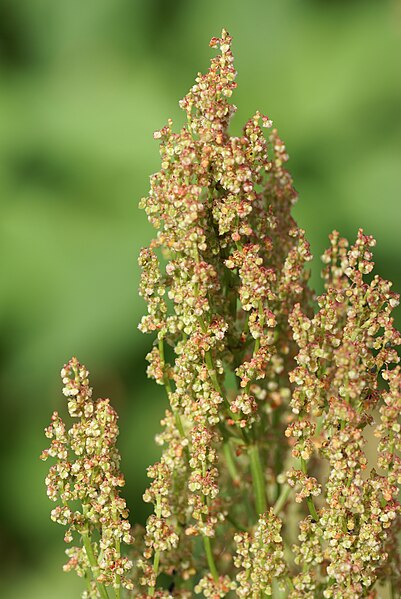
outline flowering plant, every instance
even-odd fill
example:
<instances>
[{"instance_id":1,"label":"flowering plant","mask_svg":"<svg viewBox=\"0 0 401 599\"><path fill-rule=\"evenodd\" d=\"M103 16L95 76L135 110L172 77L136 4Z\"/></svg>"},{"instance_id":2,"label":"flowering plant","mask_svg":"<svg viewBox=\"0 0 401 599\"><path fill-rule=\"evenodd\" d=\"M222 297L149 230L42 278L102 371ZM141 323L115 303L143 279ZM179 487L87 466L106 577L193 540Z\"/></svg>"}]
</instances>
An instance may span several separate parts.
<instances>
[{"instance_id":1,"label":"flowering plant","mask_svg":"<svg viewBox=\"0 0 401 599\"><path fill-rule=\"evenodd\" d=\"M373 238L360 231L353 246L335 232L330 235L330 248L323 254L325 291L315 306L305 265L312 258L307 240L290 213L297 195L286 167L287 152L270 119L258 112L244 126L242 137L229 136L228 126L235 107L229 100L236 86L230 37L224 29L220 38L213 38L210 45L220 51L180 104L188 121L176 134L171 121L153 136L160 141L161 170L152 176L150 194L140 202L158 236L140 254L141 277L140 292L148 306L139 328L156 338L148 358L148 376L165 387L168 405L157 442L162 447L161 459L147 470L151 481L143 499L155 506L143 535L137 533L129 558L121 555L121 543L133 544L126 506L118 491L123 484L116 447L117 417L108 400L92 400L87 370L74 357L61 371L70 415L80 420L68 431L56 412L46 434L53 440L42 456L57 458L47 478L49 498L60 503L52 512L52 519L68 527L65 540L78 536L80 545L68 551L67 569L73 568L88 581L84 597L121 597L159 597L267 597L356 599L377 597L378 585L387 584L394 598L401 596L401 564L397 536L401 529L399 486L401 482L401 371L396 347L401 344L401 334L394 329L391 313L399 301L389 282L371 274ZM366 445L371 432L378 439L374 458L367 458Z\"/></svg>"}]
</instances>

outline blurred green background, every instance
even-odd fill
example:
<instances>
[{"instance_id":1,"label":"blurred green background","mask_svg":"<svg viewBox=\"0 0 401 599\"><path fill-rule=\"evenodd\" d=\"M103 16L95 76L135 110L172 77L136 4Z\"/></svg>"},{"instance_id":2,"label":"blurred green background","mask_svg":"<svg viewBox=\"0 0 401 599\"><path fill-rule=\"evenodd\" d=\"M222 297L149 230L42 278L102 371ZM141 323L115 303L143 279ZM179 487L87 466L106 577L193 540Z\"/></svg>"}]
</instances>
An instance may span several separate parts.
<instances>
[{"instance_id":1,"label":"blurred green background","mask_svg":"<svg viewBox=\"0 0 401 599\"><path fill-rule=\"evenodd\" d=\"M313 282L318 289L319 260L331 228L353 238L360 225L377 238L376 260L380 274L393 280L396 291L401 291L401 2L381 0L174 0L0 0L0 228L2 293L0 298L1 354L1 482L0 505L1 597L40 599L77 597L81 585L74 575L63 575L63 530L48 519L52 504L47 500L43 480L48 467L37 459L46 442L43 432L52 411L63 406L59 377L60 366L74 354L90 368L96 395L110 396L121 417L120 447L127 484L125 493L132 511L132 520L143 521L148 511L140 499L146 484L145 467L158 456L152 440L166 402L158 387L145 379L145 354L152 342L135 328L144 307L137 295L138 277L137 254L153 235L144 215L137 208L138 199L148 191L148 176L159 168L158 147L151 134L171 116L178 126L183 120L177 104L192 84L198 70L206 70L212 54L207 42L225 26L233 36L239 87L233 101L239 106L231 130L236 133L257 108L271 117L286 142L291 158L290 167L301 197L295 215L306 230L314 251Z\"/></svg>"}]
</instances>

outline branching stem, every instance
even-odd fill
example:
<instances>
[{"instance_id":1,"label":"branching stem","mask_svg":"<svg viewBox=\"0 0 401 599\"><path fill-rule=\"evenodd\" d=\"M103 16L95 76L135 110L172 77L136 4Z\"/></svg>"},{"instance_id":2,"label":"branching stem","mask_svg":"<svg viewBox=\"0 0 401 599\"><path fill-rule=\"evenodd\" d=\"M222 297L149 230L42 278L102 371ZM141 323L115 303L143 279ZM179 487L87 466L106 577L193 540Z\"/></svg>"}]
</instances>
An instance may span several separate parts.
<instances>
[{"instance_id":1,"label":"branching stem","mask_svg":"<svg viewBox=\"0 0 401 599\"><path fill-rule=\"evenodd\" d=\"M212 576L215 581L217 581L219 577L217 569L215 563L213 555L210 537L203 535L203 542L206 556L209 569Z\"/></svg>"},{"instance_id":2,"label":"branching stem","mask_svg":"<svg viewBox=\"0 0 401 599\"><path fill-rule=\"evenodd\" d=\"M310 495L306 498L306 502L310 513L315 522L318 522L319 518L312 498ZM302 472L306 475L308 475L306 462L305 459L301 458L301 466Z\"/></svg>"},{"instance_id":3,"label":"branching stem","mask_svg":"<svg viewBox=\"0 0 401 599\"><path fill-rule=\"evenodd\" d=\"M279 514L284 506L291 492L291 488L288 484L283 486L280 494L277 500L274 505L273 510L275 515L279 515Z\"/></svg>"},{"instance_id":4,"label":"branching stem","mask_svg":"<svg viewBox=\"0 0 401 599\"><path fill-rule=\"evenodd\" d=\"M148 586L148 593L150 597L153 597L155 593L156 581L158 576L160 559L160 551L161 550L157 549L154 554L153 567L155 583L155 586ZM158 495L157 499L156 510L156 518L160 519L161 515L161 505L160 498Z\"/></svg>"},{"instance_id":5,"label":"branching stem","mask_svg":"<svg viewBox=\"0 0 401 599\"><path fill-rule=\"evenodd\" d=\"M102 599L109 599L107 591L104 585L98 582L97 579L99 575L99 566L95 555L93 549L90 537L88 533L82 533L82 538L86 554L91 567L91 571L93 578L95 581L100 595Z\"/></svg>"},{"instance_id":6,"label":"branching stem","mask_svg":"<svg viewBox=\"0 0 401 599\"><path fill-rule=\"evenodd\" d=\"M249 457L253 483L255 496L255 505L258 516L259 515L265 512L267 508L267 504L263 471L258 448L255 444L248 447L248 455Z\"/></svg>"}]
</instances>

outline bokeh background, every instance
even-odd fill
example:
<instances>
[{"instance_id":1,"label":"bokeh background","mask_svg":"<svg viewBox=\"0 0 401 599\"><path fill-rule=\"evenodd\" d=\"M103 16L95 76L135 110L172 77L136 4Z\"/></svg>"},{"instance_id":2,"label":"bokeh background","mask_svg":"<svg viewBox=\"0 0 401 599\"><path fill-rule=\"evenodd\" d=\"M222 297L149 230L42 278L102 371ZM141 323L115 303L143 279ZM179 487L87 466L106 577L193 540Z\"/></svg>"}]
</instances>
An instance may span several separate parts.
<instances>
[{"instance_id":1,"label":"bokeh background","mask_svg":"<svg viewBox=\"0 0 401 599\"><path fill-rule=\"evenodd\" d=\"M50 503L46 498L43 480L48 466L37 459L46 442L43 432L52 411L63 406L58 371L73 353L91 369L95 393L111 397L120 414L122 465L127 479L126 494L135 521L143 521L148 511L140 499L146 484L145 467L158 456L152 441L166 402L159 388L145 378L145 355L152 341L136 330L144 306L137 295L138 277L137 254L153 233L137 204L148 188L148 176L159 168L158 147L151 134L171 116L178 125L184 122L177 103L192 84L197 71L206 69L212 52L207 42L225 26L233 36L239 87L233 101L239 106L231 130L236 133L257 108L271 117L286 142L291 158L290 166L301 198L295 212L313 246L313 282L319 290L319 257L333 228L352 238L360 225L377 238L376 262L379 271L401 292L401 2L392 0L62 0L0 0L0 242L1 249L0 346L1 389L0 596L16 599L77 598L81 583L74 575L63 575L63 530L49 520Z\"/></svg>"}]
</instances>

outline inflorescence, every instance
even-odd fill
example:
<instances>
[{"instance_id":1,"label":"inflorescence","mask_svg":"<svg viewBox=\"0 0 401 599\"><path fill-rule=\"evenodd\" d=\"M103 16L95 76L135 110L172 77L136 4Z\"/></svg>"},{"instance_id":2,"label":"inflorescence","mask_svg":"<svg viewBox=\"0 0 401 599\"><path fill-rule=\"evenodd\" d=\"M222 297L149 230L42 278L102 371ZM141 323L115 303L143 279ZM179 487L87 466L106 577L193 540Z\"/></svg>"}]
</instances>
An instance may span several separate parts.
<instances>
[{"instance_id":1,"label":"inflorescence","mask_svg":"<svg viewBox=\"0 0 401 599\"><path fill-rule=\"evenodd\" d=\"M132 567L132 562L121 554L121 543L132 543L125 500L119 496L119 488L124 487L124 479L119 470L120 457L115 445L118 433L117 416L108 399L93 400L86 367L74 358L62 369L63 392L68 400L69 415L78 421L68 430L57 412L53 413L52 422L45 432L51 443L50 448L43 451L41 458L46 461L49 457L57 459L56 465L52 465L46 480L48 498L59 504L51 512L52 520L68 527L64 539L69 544L76 535L83 541L81 545L66 549L69 560L64 567L65 571L76 570L77 574L86 578L88 588L83 597L107 597L105 586L113 586L116 598L120 597L121 586L132 589L134 584L125 576Z\"/></svg>"},{"instance_id":2,"label":"inflorescence","mask_svg":"<svg viewBox=\"0 0 401 599\"><path fill-rule=\"evenodd\" d=\"M195 84L180 103L188 122L175 134L171 121L153 136L160 142L161 170L152 176L149 195L140 202L158 235L138 257L142 271L140 293L148 306L139 328L156 339L148 355L148 376L164 387L169 402L157 441L161 448L161 459L147 470L151 482L143 497L154 509L129 559L121 555L121 543L132 544L125 503L118 490L123 484L116 447L117 417L108 400L92 401L86 369L73 358L61 371L69 412L78 422L68 432L56 412L46 433L53 443L43 454L57 459L47 478L49 498L60 503L51 514L54 520L67 526L66 542L78 535L83 542L68 551L68 565L87 578L86 597L109 597L110 588L134 597L236 597L258 599L265 597L356 599L377 597L378 584L389 584L395 598L401 589L401 567L397 536L401 529L399 490L401 482L401 372L397 350L401 337L393 324L392 311L399 303L390 283L373 274L372 249L375 241L360 230L353 246L335 232L330 237L331 247L323 254L325 291L315 305L306 267L312 256L304 234L290 213L298 197L288 170L286 149L268 117L257 112L245 125L241 136L229 136L228 125L236 107L229 101L236 86L230 35L225 31L209 45L220 50L206 74L198 74Z\"/></svg>"}]
</instances>

